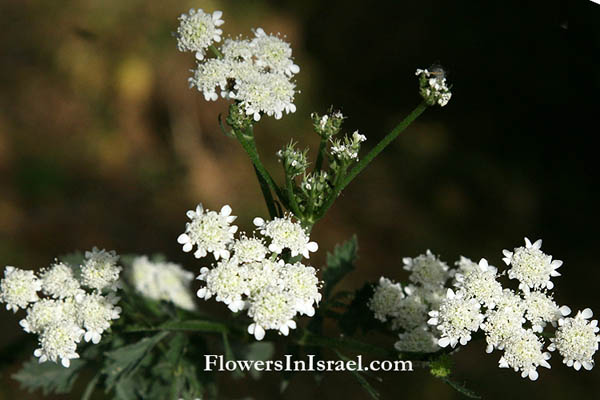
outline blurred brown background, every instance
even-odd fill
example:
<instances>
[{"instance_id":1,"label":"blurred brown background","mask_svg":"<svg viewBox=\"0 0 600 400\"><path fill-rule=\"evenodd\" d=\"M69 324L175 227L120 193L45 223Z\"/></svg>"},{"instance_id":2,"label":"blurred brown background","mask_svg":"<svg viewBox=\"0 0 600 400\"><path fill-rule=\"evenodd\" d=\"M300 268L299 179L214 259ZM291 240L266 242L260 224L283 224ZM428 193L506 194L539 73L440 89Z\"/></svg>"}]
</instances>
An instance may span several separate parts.
<instances>
[{"instance_id":1,"label":"blurred brown background","mask_svg":"<svg viewBox=\"0 0 600 400\"><path fill-rule=\"evenodd\" d=\"M267 215L250 166L240 146L219 131L216 115L227 111L226 102L209 103L186 85L194 56L177 52L173 36L178 15L191 7L224 11L226 35L249 34L252 26L286 34L299 64L297 112L279 121L264 117L256 132L265 163L280 176L274 152L293 137L305 146L317 142L308 117L311 111L324 112L332 103L347 115L346 130L360 129L371 147L419 102L414 70L438 61L449 69L454 96L447 108L429 110L362 175L348 189L312 234L322 248L312 261L319 267L332 246L358 231L360 250L359 268L341 284L349 290L384 275L404 281L400 258L432 249L450 263L461 255L487 259L499 266L502 249L521 245L523 236L545 239L543 249L566 262L556 283L556 300L576 310L589 306L599 313L598 284L598 186L596 137L600 82L599 7L590 1L502 2L420 2L276 1L191 1L89 0L49 1L3 0L0 11L0 264L36 269L48 265L56 255L96 245L123 253L162 253L196 271L199 265L175 241L185 223L185 211L201 201L210 209L230 203L241 227L249 230L253 215ZM553 355L553 370L541 372L538 383L527 382L513 372L497 368L498 353L487 355L481 342L459 351L455 376L488 398L592 398L598 389L599 370L578 373L563 366L559 356ZM386 374L380 388L385 398L454 399L460 396L422 370L411 374ZM314 397L360 399L367 397L350 375L330 374L318 386L306 375L293 380L283 399ZM275 373L264 382L244 381L223 389L228 398L279 398ZM24 335L17 326L20 316L1 311L0 348L5 349ZM9 376L17 369L17 363L0 376L0 399L38 399L19 390Z\"/></svg>"}]
</instances>

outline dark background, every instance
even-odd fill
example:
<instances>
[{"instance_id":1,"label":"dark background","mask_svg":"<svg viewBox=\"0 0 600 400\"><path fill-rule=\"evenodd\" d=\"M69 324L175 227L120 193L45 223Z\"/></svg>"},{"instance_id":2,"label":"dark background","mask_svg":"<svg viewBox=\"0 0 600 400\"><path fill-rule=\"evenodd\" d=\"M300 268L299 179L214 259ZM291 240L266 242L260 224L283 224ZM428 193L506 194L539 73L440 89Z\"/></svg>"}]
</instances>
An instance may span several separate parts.
<instances>
[{"instance_id":1,"label":"dark background","mask_svg":"<svg viewBox=\"0 0 600 400\"><path fill-rule=\"evenodd\" d=\"M182 252L174 239L183 230L185 211L200 202L213 209L230 203L241 227L249 230L252 216L266 214L251 168L240 146L220 133L215 116L227 109L226 102L207 103L199 93L186 89L193 56L177 52L171 32L177 28L177 16L191 7L223 10L226 34L249 34L252 26L286 34L299 64L297 112L279 121L264 117L257 129L259 146L270 169L279 171L273 152L292 138L314 146L318 138L311 132L309 114L336 105L347 115L346 130L360 129L371 147L419 102L414 70L438 62L447 67L454 97L447 107L430 109L348 187L329 214L312 232L322 249L312 260L319 267L327 250L357 231L361 250L357 269L341 285L350 290L383 275L405 281L400 258L417 255L429 247L449 263L464 255L501 265L501 250L521 245L523 236L544 239L543 250L566 262L556 280L555 299L575 310L590 307L600 314L598 294L598 200L597 147L600 82L600 6L586 0L522 2L436 1L351 2L347 1L185 1L97 0L49 1L3 0L0 9L0 264L37 269L49 264L56 255L96 245L123 253L162 253L197 272L197 261ZM488 398L591 398L600 388L598 370L577 373L563 365L557 353L552 356L552 370L541 369L539 382L532 383L496 366L501 353L485 354L483 343L473 343L457 354L455 376ZM387 398L442 399L461 398L448 387L422 370L409 374L385 374L383 384L374 383ZM309 396L367 398L350 375L330 374L318 386L306 375L293 380L283 398L298 399ZM262 382L242 381L223 389L231 397L278 398L277 376L273 373ZM1 313L0 349L5 350L25 335L17 326L22 314ZM10 378L21 361L1 371L0 398L36 399L21 392ZM207 304L213 310L226 314L225 308Z\"/></svg>"}]
</instances>

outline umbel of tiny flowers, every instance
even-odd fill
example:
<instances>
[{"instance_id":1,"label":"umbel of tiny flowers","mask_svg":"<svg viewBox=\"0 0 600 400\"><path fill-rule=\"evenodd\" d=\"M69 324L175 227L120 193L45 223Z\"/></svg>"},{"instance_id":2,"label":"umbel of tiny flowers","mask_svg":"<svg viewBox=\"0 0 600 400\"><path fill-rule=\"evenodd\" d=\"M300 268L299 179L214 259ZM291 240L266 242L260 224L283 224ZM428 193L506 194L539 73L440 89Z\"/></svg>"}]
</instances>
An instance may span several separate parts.
<instances>
[{"instance_id":1,"label":"umbel of tiny flowers","mask_svg":"<svg viewBox=\"0 0 600 400\"><path fill-rule=\"evenodd\" d=\"M151 261L147 256L138 256L133 261L128 276L133 286L140 294L151 299L170 302L183 309L192 310L196 308L193 298L190 292L190 284L194 279L194 274L183 269L180 265L168 262Z\"/></svg>"},{"instance_id":2,"label":"umbel of tiny flowers","mask_svg":"<svg viewBox=\"0 0 600 400\"><path fill-rule=\"evenodd\" d=\"M573 318L560 318L558 322L559 328L557 329L555 337L551 339L551 344L547 347L551 351L558 351L563 358L563 363L579 371L582 366L587 370L591 370L594 365L593 356L598 349L598 344L600 341L598 322L597 320L590 320L593 314L591 309L587 308L579 312Z\"/></svg>"},{"instance_id":3,"label":"umbel of tiny flowers","mask_svg":"<svg viewBox=\"0 0 600 400\"><path fill-rule=\"evenodd\" d=\"M235 231L237 232L238 227L230 224L238 217L230 215L232 211L230 205L224 205L221 209L219 213L204 208L200 203L195 210L189 210L186 214L191 221L186 223L185 232L180 235L177 239L178 243L183 244L183 252L190 252L196 245L195 257L200 258L205 257L208 253L212 253L217 260L222 257L229 258L229 254L228 247L233 240Z\"/></svg>"},{"instance_id":4,"label":"umbel of tiny flowers","mask_svg":"<svg viewBox=\"0 0 600 400\"><path fill-rule=\"evenodd\" d=\"M0 302L5 302L14 311L22 307L28 314L19 323L25 332L38 335L39 346L34 352L40 363L46 361L59 362L65 367L70 367L70 360L78 358L77 345L82 339L95 344L99 343L102 335L110 327L112 320L119 319L121 310L117 305L119 299L114 293L119 286L118 281L121 267L117 265L118 257L114 252L96 249L86 252L84 262L79 266L80 274L74 274L72 266L58 261L48 268L42 270L39 277L32 271L26 271L10 267L5 267L5 277L0 283Z\"/></svg>"},{"instance_id":5,"label":"umbel of tiny flowers","mask_svg":"<svg viewBox=\"0 0 600 400\"><path fill-rule=\"evenodd\" d=\"M180 24L176 32L178 50L184 52L194 52L198 60L204 59L206 49L215 42L220 42L221 38L222 30L217 28L225 22L221 18L223 13L220 11L215 11L211 14L206 13L201 9L196 10L190 9L188 14L182 14L179 18Z\"/></svg>"},{"instance_id":6,"label":"umbel of tiny flowers","mask_svg":"<svg viewBox=\"0 0 600 400\"><path fill-rule=\"evenodd\" d=\"M448 103L452 95L450 88L447 84L444 69L438 66L433 66L428 69L417 69L415 75L419 77L419 81L420 93L426 104L430 106L437 105L443 107Z\"/></svg>"},{"instance_id":7,"label":"umbel of tiny flowers","mask_svg":"<svg viewBox=\"0 0 600 400\"><path fill-rule=\"evenodd\" d=\"M280 119L284 113L294 113L296 108L294 104L295 86L292 77L299 72L299 67L293 62L291 46L278 36L268 34L261 28L255 29L253 39L226 39L219 51L212 43L220 41L222 30L215 28L223 23L221 11L215 11L212 16L200 10L191 10L189 15L183 14L180 18L180 25L177 31L178 47L181 51L194 51L199 62L189 81L191 87L195 87L202 92L207 101L214 101L221 97L234 100L256 121L260 120L262 113ZM217 58L205 59L205 50L211 47Z\"/></svg>"},{"instance_id":8,"label":"umbel of tiny flowers","mask_svg":"<svg viewBox=\"0 0 600 400\"><path fill-rule=\"evenodd\" d=\"M542 239L538 240L532 244L528 238L525 238L525 247L521 247L515 248L512 252L507 250L503 250L504 257L503 260L510 268L508 271L509 278L520 280L519 288L541 289L546 288L551 290L554 286L550 278L560 276L560 274L557 270L564 263L559 260L552 260L552 256L547 255L541 251Z\"/></svg>"},{"instance_id":9,"label":"umbel of tiny flowers","mask_svg":"<svg viewBox=\"0 0 600 400\"><path fill-rule=\"evenodd\" d=\"M298 262L294 263L287 263L279 257L284 249L289 249L292 257L302 254L308 259L309 252L317 251L318 246L315 242L311 242L307 231L298 223L293 221L289 215L271 221L255 218L258 233L263 237L248 237L245 233L241 233L239 238L227 239L223 246L229 257L223 257L209 268L203 266L197 279L205 283L198 291L196 296L207 301L214 296L217 301L222 302L233 312L240 312L245 310L252 321L247 330L258 340L263 340L267 330L275 330L284 335L288 335L290 330L296 328L295 315L313 316L321 297L320 291L321 283L316 275L316 269Z\"/></svg>"}]
</instances>

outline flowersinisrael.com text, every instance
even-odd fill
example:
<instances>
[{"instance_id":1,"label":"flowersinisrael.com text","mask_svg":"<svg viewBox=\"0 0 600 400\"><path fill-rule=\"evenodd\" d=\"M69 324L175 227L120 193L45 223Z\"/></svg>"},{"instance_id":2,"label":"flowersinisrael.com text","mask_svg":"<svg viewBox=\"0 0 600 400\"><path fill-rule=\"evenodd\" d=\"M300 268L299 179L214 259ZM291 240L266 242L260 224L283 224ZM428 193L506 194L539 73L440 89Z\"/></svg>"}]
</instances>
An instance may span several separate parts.
<instances>
[{"instance_id":1,"label":"flowersinisrael.com text","mask_svg":"<svg viewBox=\"0 0 600 400\"><path fill-rule=\"evenodd\" d=\"M229 372L237 370L242 371L248 371L252 370L270 372L270 371L281 372L281 371L290 372L306 371L309 372L356 371L360 372L365 371L376 371L412 372L413 368L412 361L394 360L382 360L364 361L361 355L351 360L324 360L316 359L316 355L308 355L306 359L298 360L294 360L292 355L284 355L284 359L274 360L225 360L224 355L204 355L204 370L207 371Z\"/></svg>"}]
</instances>

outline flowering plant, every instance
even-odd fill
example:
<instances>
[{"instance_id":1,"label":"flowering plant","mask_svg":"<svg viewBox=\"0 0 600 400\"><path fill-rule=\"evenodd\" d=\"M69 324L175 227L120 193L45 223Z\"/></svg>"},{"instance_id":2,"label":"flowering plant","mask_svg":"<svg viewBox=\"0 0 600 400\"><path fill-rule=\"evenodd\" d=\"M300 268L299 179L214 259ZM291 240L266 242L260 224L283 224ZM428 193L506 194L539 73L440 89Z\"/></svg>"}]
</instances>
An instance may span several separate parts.
<instances>
[{"instance_id":1,"label":"flowering plant","mask_svg":"<svg viewBox=\"0 0 600 400\"><path fill-rule=\"evenodd\" d=\"M294 140L275 154L283 167L283 182L279 185L260 159L254 129L264 117L280 118L295 111L296 76L301 70L292 57L292 48L282 37L255 28L252 38L223 38L223 13L192 10L180 16L176 36L178 50L195 54L196 66L188 82L210 102L221 98L231 101L225 123L218 118L224 132L239 142L249 157L264 198L268 215L252 217L255 232L239 232L231 206L223 205L217 212L199 204L188 212L184 230L176 239L183 251L208 262L209 267L197 268L200 285L196 298L224 303L233 317L221 320L205 313L190 293L194 274L158 256L124 255L97 249L60 258L39 274L7 265L0 283L0 300L9 311L26 313L20 324L25 332L37 335L38 348L15 378L28 388L59 393L69 392L81 371L93 371L82 398L89 399L101 385L117 399L191 399L218 396L215 374L203 369L203 354L223 352L228 360L247 357L270 358L276 343L287 352L315 354L330 348L340 360L347 360L346 353L356 353L394 360L409 360L430 368L431 373L468 397L478 396L452 379L450 357L461 347L476 339L486 340L488 353L500 351L499 367L515 369L523 378L539 379L538 367L550 368L551 351L559 356L568 367L591 370L600 337L590 308L572 314L569 307L557 304L550 292L562 263L541 251L541 239L502 253L508 269L501 271L483 259L476 263L463 256L451 267L428 249L425 254L402 260L410 282L402 284L385 277L354 292L334 291L335 285L354 269L357 252L356 236L335 248L320 271L308 262L320 246L310 238L312 227L321 220L342 192L397 136L429 107L446 106L453 96L444 69L438 66L415 70L423 102L367 153L360 154L367 137L357 131L340 137L345 116L334 108L323 114L311 114L312 125L320 140L314 163L309 161L309 150L299 150ZM353 338L358 331L376 331L395 340L395 346L384 347ZM371 397L379 396L361 370L353 375ZM334 321L338 333L325 335L326 320Z\"/></svg>"}]
</instances>

